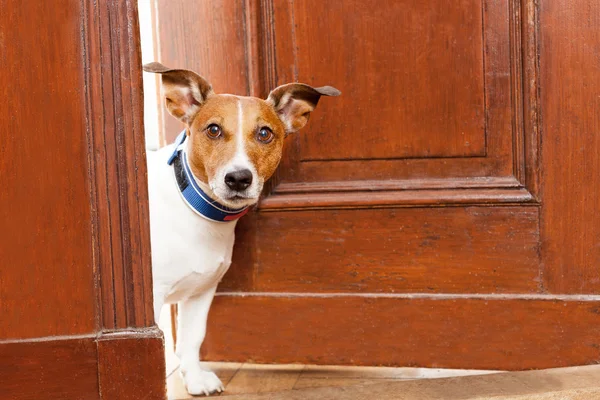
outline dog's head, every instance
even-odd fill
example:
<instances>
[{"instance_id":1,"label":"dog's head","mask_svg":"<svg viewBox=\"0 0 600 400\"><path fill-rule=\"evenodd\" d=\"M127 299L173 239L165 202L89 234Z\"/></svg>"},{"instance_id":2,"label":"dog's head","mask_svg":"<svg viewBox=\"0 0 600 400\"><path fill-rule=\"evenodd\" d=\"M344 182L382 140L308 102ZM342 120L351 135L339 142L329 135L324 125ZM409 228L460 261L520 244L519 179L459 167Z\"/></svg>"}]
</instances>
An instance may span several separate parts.
<instances>
[{"instance_id":1,"label":"dog's head","mask_svg":"<svg viewBox=\"0 0 600 400\"><path fill-rule=\"evenodd\" d=\"M169 113L186 124L189 143L188 156L190 166L197 178L208 184L215 196L225 205L235 208L246 206L257 202L265 181L271 177L280 162L284 138L289 134L297 131L305 125L321 96L338 96L341 92L330 86L315 88L305 84L293 83L280 86L272 91L266 100L253 97L244 97L225 94L215 94L209 82L192 71L180 69L170 69L158 63L151 63L144 66L145 71L161 74L166 105Z\"/></svg>"}]
</instances>

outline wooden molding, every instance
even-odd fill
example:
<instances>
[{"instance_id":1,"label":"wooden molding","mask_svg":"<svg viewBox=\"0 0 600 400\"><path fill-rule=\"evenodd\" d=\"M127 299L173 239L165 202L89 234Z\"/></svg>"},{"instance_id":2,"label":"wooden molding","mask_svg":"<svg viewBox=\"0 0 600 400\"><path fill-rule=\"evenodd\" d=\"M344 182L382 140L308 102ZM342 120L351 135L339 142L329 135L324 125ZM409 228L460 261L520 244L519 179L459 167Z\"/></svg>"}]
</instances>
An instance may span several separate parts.
<instances>
[{"instance_id":1,"label":"wooden molding","mask_svg":"<svg viewBox=\"0 0 600 400\"><path fill-rule=\"evenodd\" d=\"M154 322L151 297L152 293L148 213L147 180L143 124L141 65L137 4L134 0L97 2L84 0L84 26L85 70L89 157L90 188L92 195L92 216L95 275L100 288L98 303L101 329L110 329L151 326Z\"/></svg>"},{"instance_id":2,"label":"wooden molding","mask_svg":"<svg viewBox=\"0 0 600 400\"><path fill-rule=\"evenodd\" d=\"M258 0L258 2L253 2L254 6L259 8L259 11L254 13L259 19L257 24L260 28L259 30L261 37L259 51L261 55L258 65L258 69L262 72L260 86L261 90L260 94L266 97L270 91L277 87L278 83L277 70L276 47L274 17L274 0ZM267 194L272 192L277 186L281 179L280 168L277 168L274 174L264 185L263 193ZM284 148L284 158L288 150ZM249 63L253 62L249 59Z\"/></svg>"},{"instance_id":3,"label":"wooden molding","mask_svg":"<svg viewBox=\"0 0 600 400\"><path fill-rule=\"evenodd\" d=\"M429 189L435 190L440 189L492 189L490 188L514 189L523 188L523 185L513 177L481 177L479 178L442 178L399 180L391 180L381 181L375 180L320 182L282 183L275 188L275 194L306 193L337 192L370 191L426 190Z\"/></svg>"},{"instance_id":4,"label":"wooden molding","mask_svg":"<svg viewBox=\"0 0 600 400\"><path fill-rule=\"evenodd\" d=\"M510 8L511 44L511 62L512 100L514 113L513 120L514 172L515 178L527 188L535 199L538 199L539 165L539 150L540 146L539 127L539 84L538 5L535 0L512 0L509 4Z\"/></svg>"},{"instance_id":5,"label":"wooden molding","mask_svg":"<svg viewBox=\"0 0 600 400\"><path fill-rule=\"evenodd\" d=\"M262 200L257 209L261 211L280 210L318 209L331 208L372 208L414 206L428 206L490 204L504 204L527 203L534 201L533 197L525 188L503 189L492 188L490 189L459 189L437 190L414 190L367 192L309 193L278 195L272 195Z\"/></svg>"},{"instance_id":6,"label":"wooden molding","mask_svg":"<svg viewBox=\"0 0 600 400\"><path fill-rule=\"evenodd\" d=\"M98 382L102 399L110 400L117 399L139 399L143 393L143 398L161 400L166 398L164 351L163 333L156 327L149 329L104 333L97 339L98 365Z\"/></svg>"},{"instance_id":7,"label":"wooden molding","mask_svg":"<svg viewBox=\"0 0 600 400\"><path fill-rule=\"evenodd\" d=\"M269 69L263 67L267 61L263 50L269 47L262 42L267 39L267 35L263 35L262 16L262 9L260 5L261 0L243 0L242 4L243 8L244 16L243 20L245 37L244 42L244 47L246 58L245 60L247 72L247 95L265 98L271 89L267 87L264 72Z\"/></svg>"},{"instance_id":8,"label":"wooden molding","mask_svg":"<svg viewBox=\"0 0 600 400\"><path fill-rule=\"evenodd\" d=\"M523 65L524 44L522 40L521 29L521 0L510 0L508 5L510 18L509 22L510 50L509 54L511 65L510 65L512 116L513 158L513 174L518 181L523 182L525 177L525 167L526 161L524 148L525 142L523 124Z\"/></svg>"},{"instance_id":9,"label":"wooden molding","mask_svg":"<svg viewBox=\"0 0 600 400\"><path fill-rule=\"evenodd\" d=\"M444 179L425 179L378 181L311 182L305 183L283 183L277 186L271 195L261 200L257 209L264 211L275 210L329 208L368 208L377 207L450 205L531 203L535 200L533 195L518 181L513 177L484 177L478 178Z\"/></svg>"},{"instance_id":10,"label":"wooden molding","mask_svg":"<svg viewBox=\"0 0 600 400\"><path fill-rule=\"evenodd\" d=\"M521 180L536 199L539 200L541 168L540 152L541 147L540 124L540 71L539 58L540 54L539 47L539 2L534 0L523 0L521 8L521 21L523 61L522 86L523 90L523 126L525 141L524 146L525 160L524 177L520 177Z\"/></svg>"}]
</instances>

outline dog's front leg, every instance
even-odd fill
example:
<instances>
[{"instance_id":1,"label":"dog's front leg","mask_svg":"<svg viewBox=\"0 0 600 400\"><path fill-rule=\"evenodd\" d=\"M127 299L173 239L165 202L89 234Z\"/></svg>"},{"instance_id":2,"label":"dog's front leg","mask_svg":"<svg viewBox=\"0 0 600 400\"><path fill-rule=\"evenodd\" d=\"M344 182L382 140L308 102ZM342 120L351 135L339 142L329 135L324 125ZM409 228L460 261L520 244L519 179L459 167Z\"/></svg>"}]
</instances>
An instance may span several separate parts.
<instances>
[{"instance_id":1,"label":"dog's front leg","mask_svg":"<svg viewBox=\"0 0 600 400\"><path fill-rule=\"evenodd\" d=\"M220 392L224 390L222 383L214 373L201 368L199 353L201 345L205 337L208 312L216 290L216 286L201 294L184 301L179 302L178 309L178 323L176 353L180 360L180 370L188 392L193 395L198 395L203 394L208 395L215 392Z\"/></svg>"}]
</instances>

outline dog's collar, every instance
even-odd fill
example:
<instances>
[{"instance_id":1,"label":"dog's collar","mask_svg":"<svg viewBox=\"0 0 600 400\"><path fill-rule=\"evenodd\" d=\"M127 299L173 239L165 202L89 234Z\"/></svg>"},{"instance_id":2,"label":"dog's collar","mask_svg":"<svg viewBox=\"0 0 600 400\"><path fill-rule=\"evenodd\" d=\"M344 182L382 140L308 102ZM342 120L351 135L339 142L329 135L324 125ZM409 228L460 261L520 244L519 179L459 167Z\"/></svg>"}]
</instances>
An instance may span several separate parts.
<instances>
[{"instance_id":1,"label":"dog's collar","mask_svg":"<svg viewBox=\"0 0 600 400\"><path fill-rule=\"evenodd\" d=\"M249 208L245 207L240 209L231 209L210 198L200 187L195 180L193 176L187 160L187 156L183 149L183 145L187 137L185 129L177 138L174 145L174 150L167 163L174 166L174 172L178 187L183 200L195 213L209 220L219 222L227 222L236 220L240 218L248 212Z\"/></svg>"}]
</instances>

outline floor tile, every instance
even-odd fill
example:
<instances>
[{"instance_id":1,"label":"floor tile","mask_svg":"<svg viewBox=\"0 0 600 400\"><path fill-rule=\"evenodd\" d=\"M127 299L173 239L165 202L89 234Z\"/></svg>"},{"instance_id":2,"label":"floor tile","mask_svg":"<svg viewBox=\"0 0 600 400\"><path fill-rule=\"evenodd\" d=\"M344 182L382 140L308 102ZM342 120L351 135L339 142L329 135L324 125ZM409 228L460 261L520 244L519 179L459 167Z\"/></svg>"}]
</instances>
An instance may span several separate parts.
<instances>
[{"instance_id":1,"label":"floor tile","mask_svg":"<svg viewBox=\"0 0 600 400\"><path fill-rule=\"evenodd\" d=\"M299 377L304 367L303 365L270 365L244 364L226 386L225 391L226 395L244 393L248 394L274 392L292 389Z\"/></svg>"},{"instance_id":2,"label":"floor tile","mask_svg":"<svg viewBox=\"0 0 600 400\"><path fill-rule=\"evenodd\" d=\"M375 379L373 384L346 386L335 386L299 389L265 394L247 394L233 395L227 398L231 400L375 400L593 400L600 399L600 365L552 370L496 373L479 376L463 376L441 379Z\"/></svg>"},{"instance_id":3,"label":"floor tile","mask_svg":"<svg viewBox=\"0 0 600 400\"><path fill-rule=\"evenodd\" d=\"M480 375L499 372L500 371L477 370L430 369L426 368L367 367L357 366L329 366L307 365L303 372L303 377L320 378L352 378L375 379L419 379L449 377L472 375Z\"/></svg>"},{"instance_id":4,"label":"floor tile","mask_svg":"<svg viewBox=\"0 0 600 400\"><path fill-rule=\"evenodd\" d=\"M299 389L323 387L345 387L368 384L398 381L398 379L388 379L384 378L378 379L345 378L339 378L335 377L331 378L314 378L301 375L295 384L294 389Z\"/></svg>"},{"instance_id":5,"label":"floor tile","mask_svg":"<svg viewBox=\"0 0 600 400\"><path fill-rule=\"evenodd\" d=\"M178 370L175 370L167 379L167 396L169 400L177 400L188 399L193 398L187 392Z\"/></svg>"},{"instance_id":6,"label":"floor tile","mask_svg":"<svg viewBox=\"0 0 600 400\"><path fill-rule=\"evenodd\" d=\"M220 362L218 363L206 362L201 363L205 369L213 371L219 378L222 382L224 386L227 386L233 377L243 364L239 363L226 363ZM194 397L188 394L178 369L167 378L167 392L169 400L179 400L197 398L205 396Z\"/></svg>"}]
</instances>

